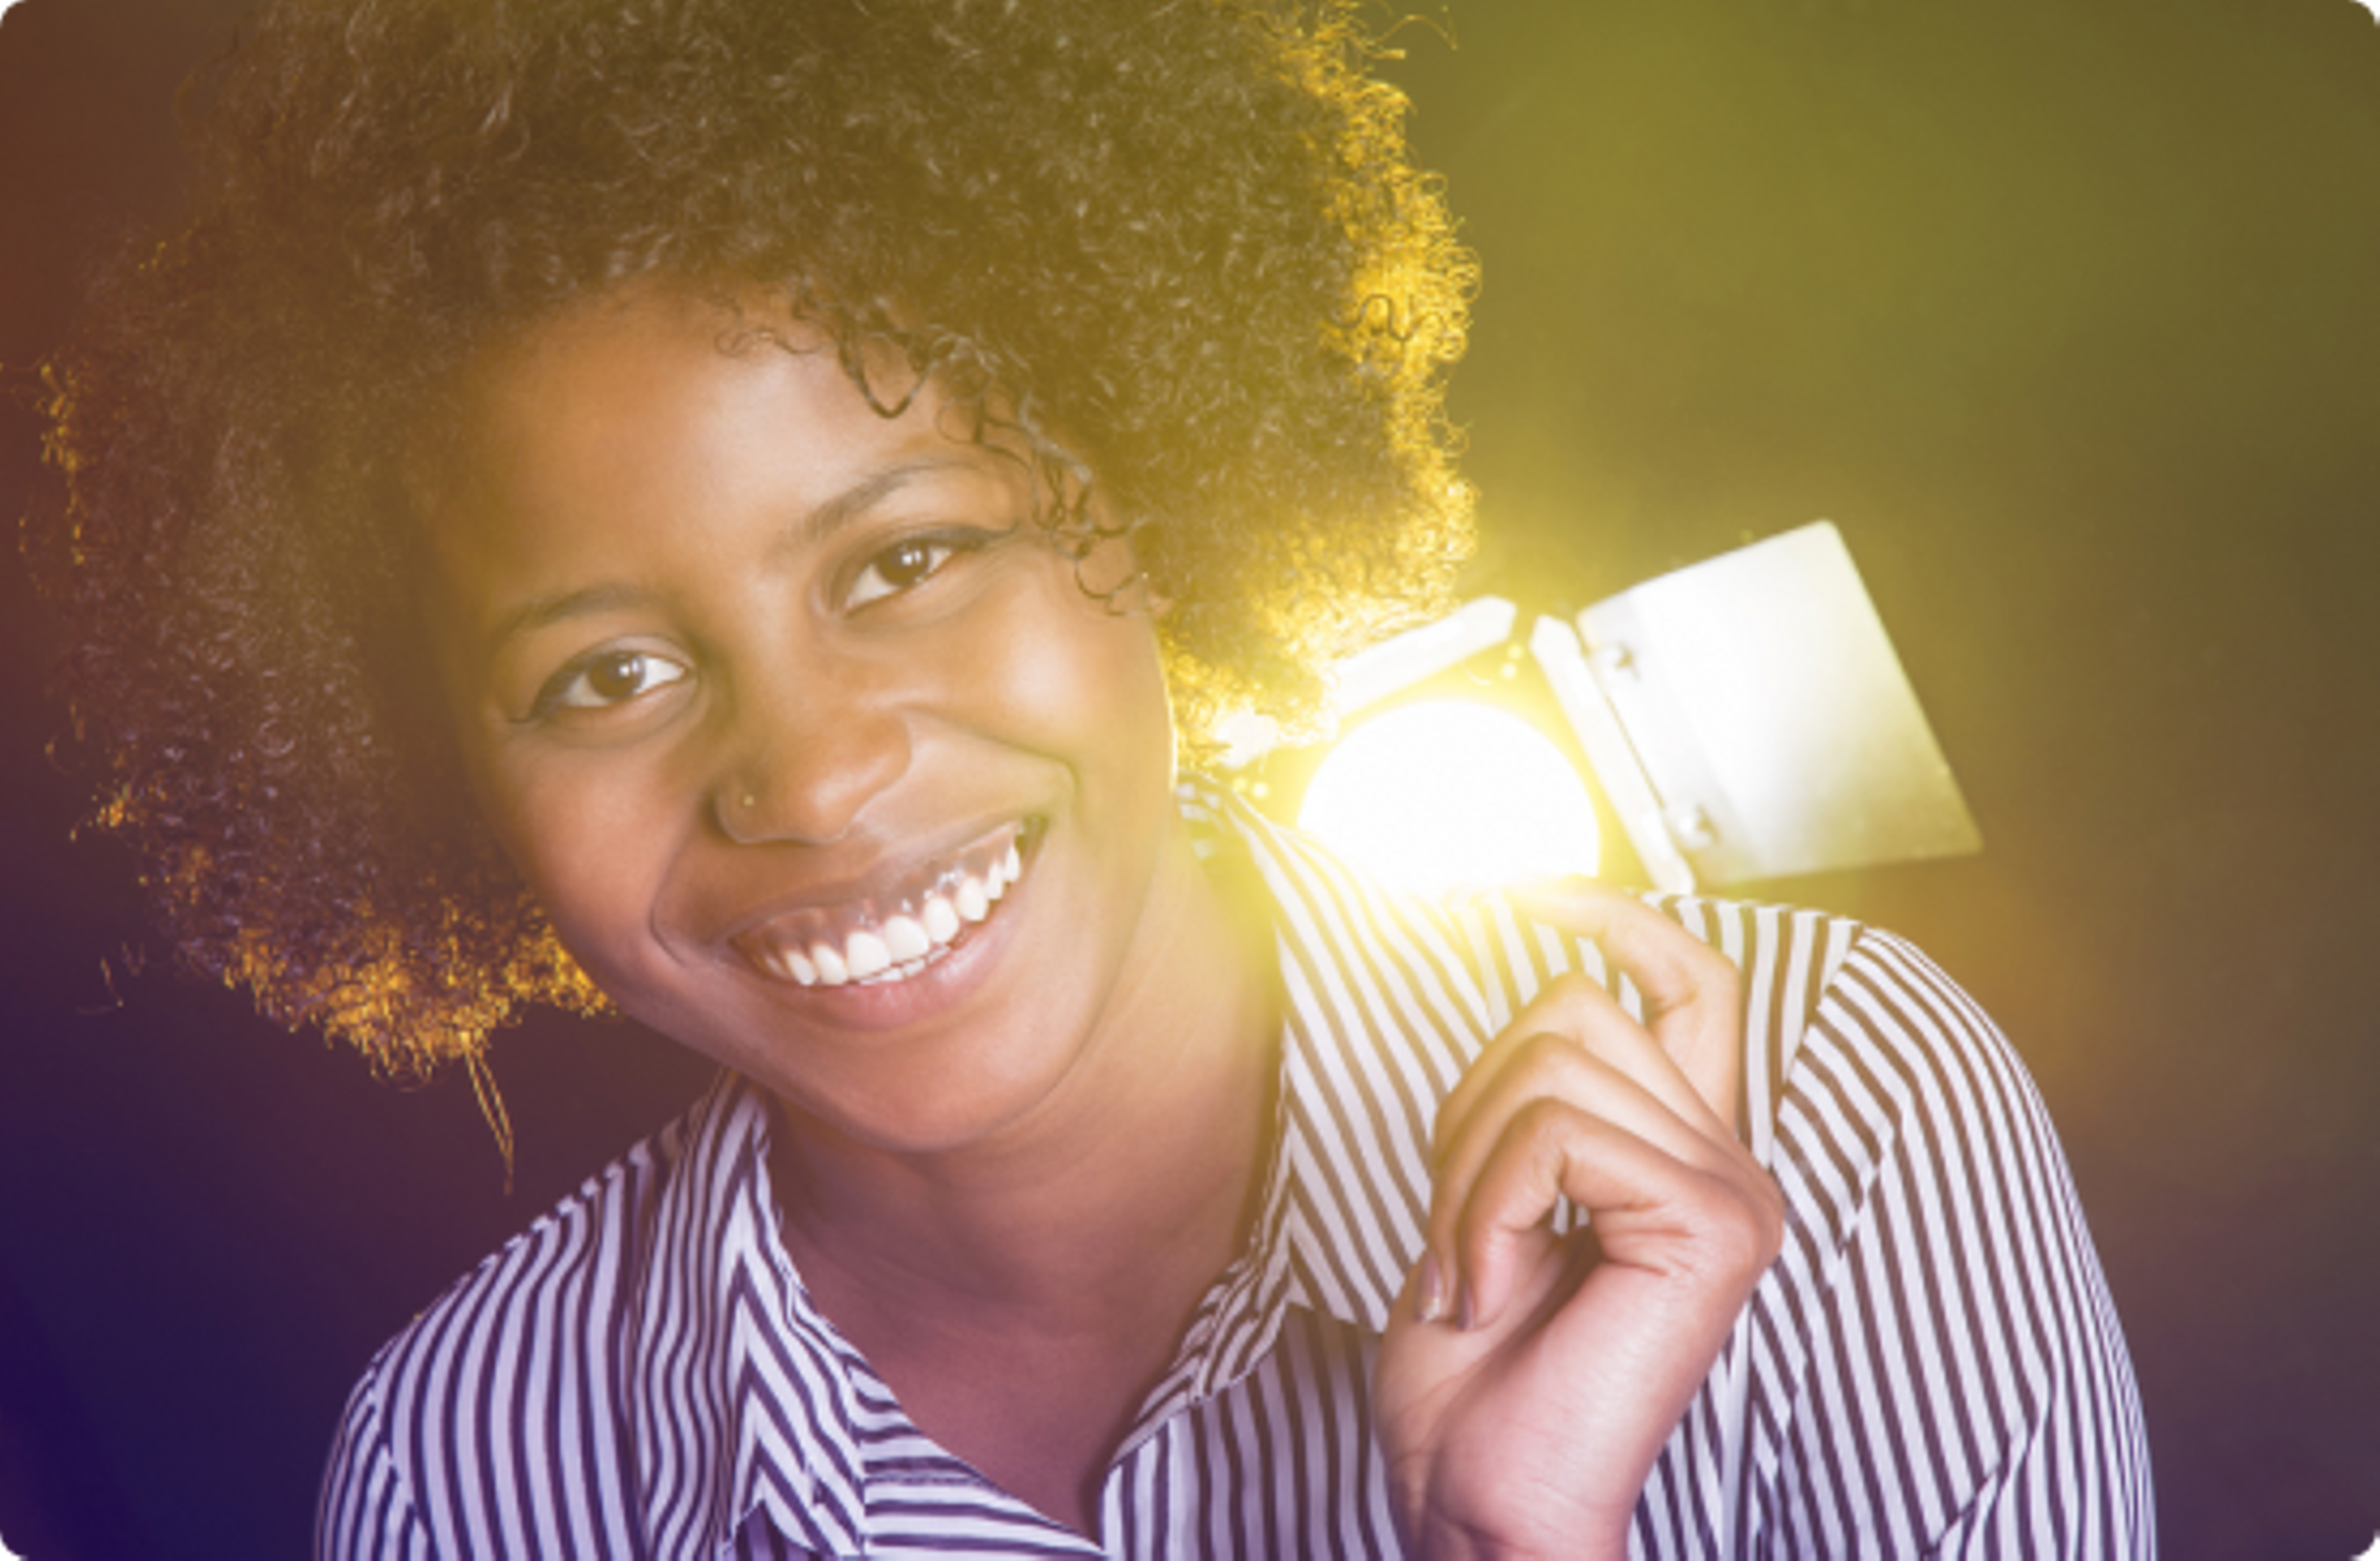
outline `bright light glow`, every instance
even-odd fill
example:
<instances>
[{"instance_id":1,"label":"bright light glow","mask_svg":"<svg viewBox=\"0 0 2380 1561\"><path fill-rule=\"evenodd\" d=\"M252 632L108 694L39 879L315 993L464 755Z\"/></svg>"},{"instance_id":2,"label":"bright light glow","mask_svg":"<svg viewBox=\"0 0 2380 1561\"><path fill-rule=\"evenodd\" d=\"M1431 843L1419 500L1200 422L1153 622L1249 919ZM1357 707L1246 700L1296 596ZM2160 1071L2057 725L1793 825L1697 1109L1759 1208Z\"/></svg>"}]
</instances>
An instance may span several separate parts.
<instances>
[{"instance_id":1,"label":"bright light glow","mask_svg":"<svg viewBox=\"0 0 2380 1561\"><path fill-rule=\"evenodd\" d=\"M1592 802L1582 777L1551 741L1515 715L1477 702L1439 701L1400 706L1365 723L1334 747L1313 777L1301 808L1299 824L1391 884L1437 898L1455 887L1545 873L1596 871L1598 839Z\"/></svg>"},{"instance_id":2,"label":"bright light glow","mask_svg":"<svg viewBox=\"0 0 2380 1561\"><path fill-rule=\"evenodd\" d=\"M1281 734L1278 723L1269 717L1243 708L1226 711L1215 724L1215 735L1226 747L1220 762L1224 769L1241 769L1271 751L1280 742Z\"/></svg>"}]
</instances>

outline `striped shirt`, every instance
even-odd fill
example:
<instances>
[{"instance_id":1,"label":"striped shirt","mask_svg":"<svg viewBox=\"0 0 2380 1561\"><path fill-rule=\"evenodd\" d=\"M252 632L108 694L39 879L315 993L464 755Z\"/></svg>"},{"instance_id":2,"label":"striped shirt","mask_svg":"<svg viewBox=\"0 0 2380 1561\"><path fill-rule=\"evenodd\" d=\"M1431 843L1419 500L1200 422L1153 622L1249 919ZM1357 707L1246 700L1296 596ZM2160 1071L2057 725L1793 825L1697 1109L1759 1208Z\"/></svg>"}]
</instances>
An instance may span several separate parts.
<instances>
[{"instance_id":1,"label":"striped shirt","mask_svg":"<svg viewBox=\"0 0 2380 1561\"><path fill-rule=\"evenodd\" d=\"M381 1351L348 1402L317 1518L321 1557L1054 1556L1310 1558L1397 1555L1367 1394L1385 1316L1421 1248L1432 1114L1466 1067L1542 984L1570 969L1604 976L1597 948L1491 898L1459 915L1381 889L1313 843L1214 794L1185 787L1183 804L1206 849L1245 850L1273 901L1285 1013L1277 1138L1248 1249L1215 1283L1105 1473L1096 1541L1043 1518L923 1435L867 1361L813 1306L778 1234L763 1094L730 1075L677 1124L631 1152L468 1275ZM1635 1556L2148 1556L2155 1551L2145 1441L2122 1339L2058 1148L2029 1079L1985 1016L1919 953L1891 935L1816 913L1685 897L1653 902L1744 970L1744 1135L1788 1203L1785 1244L1652 1472L1634 1517Z\"/></svg>"}]
</instances>

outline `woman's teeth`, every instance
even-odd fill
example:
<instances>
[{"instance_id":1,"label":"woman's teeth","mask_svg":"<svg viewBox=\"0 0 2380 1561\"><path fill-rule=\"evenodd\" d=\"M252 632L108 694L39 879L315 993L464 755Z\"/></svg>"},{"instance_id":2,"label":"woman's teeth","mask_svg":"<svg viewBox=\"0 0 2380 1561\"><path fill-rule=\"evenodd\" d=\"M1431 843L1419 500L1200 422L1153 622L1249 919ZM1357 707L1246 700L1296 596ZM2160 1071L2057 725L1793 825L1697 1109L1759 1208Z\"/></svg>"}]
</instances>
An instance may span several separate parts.
<instances>
[{"instance_id":1,"label":"woman's teeth","mask_svg":"<svg viewBox=\"0 0 2380 1561\"><path fill-rule=\"evenodd\" d=\"M910 978L940 960L970 925L982 922L1022 872L1022 855L1013 838L1002 854L978 872L962 870L948 873L914 910L890 916L878 926L858 928L839 938L819 935L783 940L763 934L755 952L765 970L805 987L885 983Z\"/></svg>"},{"instance_id":2,"label":"woman's teeth","mask_svg":"<svg viewBox=\"0 0 2380 1561\"><path fill-rule=\"evenodd\" d=\"M987 891L983 885L969 878L962 881L956 891L954 915L967 922L980 921L989 914L990 901Z\"/></svg>"}]
</instances>

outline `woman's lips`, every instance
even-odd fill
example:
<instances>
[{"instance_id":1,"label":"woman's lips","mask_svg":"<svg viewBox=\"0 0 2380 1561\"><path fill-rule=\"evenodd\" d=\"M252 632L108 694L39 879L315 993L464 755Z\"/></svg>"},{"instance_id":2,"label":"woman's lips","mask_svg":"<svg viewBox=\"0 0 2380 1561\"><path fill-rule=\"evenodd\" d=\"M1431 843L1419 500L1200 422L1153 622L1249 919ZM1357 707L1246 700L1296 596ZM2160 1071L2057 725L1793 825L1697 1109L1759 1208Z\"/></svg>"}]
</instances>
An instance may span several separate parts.
<instances>
[{"instance_id":1,"label":"woman's lips","mask_svg":"<svg viewBox=\"0 0 2380 1561\"><path fill-rule=\"evenodd\" d=\"M765 976L804 987L888 984L910 979L935 964L965 941L974 927L988 920L1003 896L1021 877L1038 831L1036 820L1004 825L952 856L929 863L885 893L831 906L798 908L730 940L747 964Z\"/></svg>"}]
</instances>

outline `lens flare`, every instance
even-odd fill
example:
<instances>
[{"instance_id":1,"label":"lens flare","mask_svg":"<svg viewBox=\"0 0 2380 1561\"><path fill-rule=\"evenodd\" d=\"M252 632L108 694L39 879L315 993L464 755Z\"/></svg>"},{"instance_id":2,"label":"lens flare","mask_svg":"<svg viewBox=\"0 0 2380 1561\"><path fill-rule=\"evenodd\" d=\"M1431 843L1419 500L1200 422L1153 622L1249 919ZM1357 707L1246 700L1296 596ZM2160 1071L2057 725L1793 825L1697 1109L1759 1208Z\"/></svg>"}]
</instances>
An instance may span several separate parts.
<instances>
[{"instance_id":1,"label":"lens flare","mask_svg":"<svg viewBox=\"0 0 2380 1561\"><path fill-rule=\"evenodd\" d=\"M1555 744L1517 716L1487 705L1454 701L1400 705L1360 726L1334 747L1314 775L1300 810L1299 823L1387 881L1434 898L1455 887L1553 872L1594 872L1598 859L1597 831L1592 800L1579 774Z\"/></svg>"}]
</instances>

